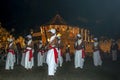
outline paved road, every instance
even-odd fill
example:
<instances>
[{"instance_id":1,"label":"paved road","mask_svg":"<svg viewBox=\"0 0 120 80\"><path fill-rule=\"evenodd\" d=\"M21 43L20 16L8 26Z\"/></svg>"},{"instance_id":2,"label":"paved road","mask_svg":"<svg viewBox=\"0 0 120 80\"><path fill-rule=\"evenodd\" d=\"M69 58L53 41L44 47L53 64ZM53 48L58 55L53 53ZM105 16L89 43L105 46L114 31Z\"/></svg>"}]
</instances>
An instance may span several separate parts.
<instances>
[{"instance_id":1,"label":"paved road","mask_svg":"<svg viewBox=\"0 0 120 80\"><path fill-rule=\"evenodd\" d=\"M14 70L6 71L4 68L4 63L0 63L0 80L120 80L120 59L117 60L119 61L114 62L109 58L103 58L103 65L98 67L94 67L93 64L92 59L91 57L87 57L85 61L85 64L83 69L77 68L79 69L75 69L74 67L73 58L71 62L65 62L63 63L63 67L59 67L54 77L52 78L48 77L47 74L47 66L45 63L43 67L39 67L35 66L31 71L28 71L21 66L19 65L15 65L15 66Z\"/></svg>"}]
</instances>

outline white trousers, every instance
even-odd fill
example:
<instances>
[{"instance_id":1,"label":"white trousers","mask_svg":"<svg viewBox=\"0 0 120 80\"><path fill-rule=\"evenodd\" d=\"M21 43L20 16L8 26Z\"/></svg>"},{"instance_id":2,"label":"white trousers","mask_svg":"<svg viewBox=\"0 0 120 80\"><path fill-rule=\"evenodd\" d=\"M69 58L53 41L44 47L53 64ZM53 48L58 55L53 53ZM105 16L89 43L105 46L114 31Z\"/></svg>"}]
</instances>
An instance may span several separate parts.
<instances>
[{"instance_id":1,"label":"white trousers","mask_svg":"<svg viewBox=\"0 0 120 80\"><path fill-rule=\"evenodd\" d=\"M93 58L94 66L101 66L102 64L102 62L99 50L98 50L94 52L93 53Z\"/></svg>"},{"instance_id":2,"label":"white trousers","mask_svg":"<svg viewBox=\"0 0 120 80\"><path fill-rule=\"evenodd\" d=\"M29 56L30 52L28 50L25 54L25 66L23 66L27 69L31 69L34 65L34 59L33 56L30 62L29 60Z\"/></svg>"},{"instance_id":3,"label":"white trousers","mask_svg":"<svg viewBox=\"0 0 120 80\"><path fill-rule=\"evenodd\" d=\"M117 60L117 50L112 50L112 60L115 61Z\"/></svg>"},{"instance_id":4,"label":"white trousers","mask_svg":"<svg viewBox=\"0 0 120 80\"><path fill-rule=\"evenodd\" d=\"M48 49L47 55L46 62L48 66L48 75L50 76L54 76L55 73L57 69L57 65L55 61L54 52L53 48L52 50L51 48L49 51Z\"/></svg>"},{"instance_id":5,"label":"white trousers","mask_svg":"<svg viewBox=\"0 0 120 80\"><path fill-rule=\"evenodd\" d=\"M14 56L11 52L8 52L6 62L5 69L7 70L14 69L15 58L15 54Z\"/></svg>"},{"instance_id":6,"label":"white trousers","mask_svg":"<svg viewBox=\"0 0 120 80\"><path fill-rule=\"evenodd\" d=\"M82 58L82 50L76 50L74 58L75 69L76 68L80 67L82 69L84 65L84 58Z\"/></svg>"},{"instance_id":7,"label":"white trousers","mask_svg":"<svg viewBox=\"0 0 120 80\"><path fill-rule=\"evenodd\" d=\"M37 63L38 61L37 66L43 66L43 65L44 53L42 56L41 52L38 52L38 54L37 58L38 56L37 61L38 59Z\"/></svg>"},{"instance_id":8,"label":"white trousers","mask_svg":"<svg viewBox=\"0 0 120 80\"><path fill-rule=\"evenodd\" d=\"M71 61L70 54L68 53L66 53L66 62Z\"/></svg>"}]
</instances>

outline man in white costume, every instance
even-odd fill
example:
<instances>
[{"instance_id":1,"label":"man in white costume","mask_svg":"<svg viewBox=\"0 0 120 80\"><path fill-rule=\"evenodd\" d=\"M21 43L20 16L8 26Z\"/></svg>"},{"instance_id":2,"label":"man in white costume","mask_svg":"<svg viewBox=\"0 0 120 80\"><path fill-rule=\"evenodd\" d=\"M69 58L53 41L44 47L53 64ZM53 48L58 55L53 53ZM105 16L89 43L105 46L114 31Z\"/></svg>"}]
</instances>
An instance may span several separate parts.
<instances>
[{"instance_id":1,"label":"man in white costume","mask_svg":"<svg viewBox=\"0 0 120 80\"><path fill-rule=\"evenodd\" d=\"M66 53L65 58L66 56L66 62L71 61L70 50L70 45L68 45L70 44L66 45Z\"/></svg>"},{"instance_id":2,"label":"man in white costume","mask_svg":"<svg viewBox=\"0 0 120 80\"><path fill-rule=\"evenodd\" d=\"M77 34L77 40L75 42L75 51L76 49L74 56L74 62L75 68L81 67L79 68L83 69L84 63L85 54L84 49L84 43L80 34Z\"/></svg>"},{"instance_id":3,"label":"man in white costume","mask_svg":"<svg viewBox=\"0 0 120 80\"><path fill-rule=\"evenodd\" d=\"M25 49L22 53L21 64L24 68L25 66L25 54L26 56L25 52L26 54Z\"/></svg>"},{"instance_id":4,"label":"man in white costume","mask_svg":"<svg viewBox=\"0 0 120 80\"><path fill-rule=\"evenodd\" d=\"M27 35L27 37L28 41L26 45L25 56L25 66L24 66L28 71L28 69L32 69L32 68L34 65L34 56L33 58L34 48L33 50L34 46L32 39L32 36L31 35Z\"/></svg>"},{"instance_id":5,"label":"man in white costume","mask_svg":"<svg viewBox=\"0 0 120 80\"><path fill-rule=\"evenodd\" d=\"M101 56L100 56L99 43L97 38L94 38L94 45L93 50L94 50L93 54L93 58L94 66L101 66L102 64Z\"/></svg>"},{"instance_id":6,"label":"man in white costume","mask_svg":"<svg viewBox=\"0 0 120 80\"><path fill-rule=\"evenodd\" d=\"M37 58L38 56L37 61L38 59L37 63L38 61L37 65L39 66L43 66L43 62L44 56L45 50L44 52L42 41L40 39L38 47L38 54Z\"/></svg>"},{"instance_id":7,"label":"man in white costume","mask_svg":"<svg viewBox=\"0 0 120 80\"><path fill-rule=\"evenodd\" d=\"M24 68L25 66L25 59L26 53L25 55L26 51L26 49L25 51L27 43L23 42L25 43L25 45L22 51L21 50L22 53L21 64Z\"/></svg>"},{"instance_id":8,"label":"man in white costume","mask_svg":"<svg viewBox=\"0 0 120 80\"><path fill-rule=\"evenodd\" d=\"M14 47L13 38L8 39L9 42L8 51L6 62L5 69L8 70L12 69L13 70L14 69L15 57Z\"/></svg>"},{"instance_id":9,"label":"man in white costume","mask_svg":"<svg viewBox=\"0 0 120 80\"><path fill-rule=\"evenodd\" d=\"M58 59L58 50L56 46L57 42L56 35L56 30L55 29L52 29L48 31L51 32L52 36L51 35L50 40L48 44L49 51L48 49L47 55L46 62L48 66L48 76L54 76L55 73L57 69Z\"/></svg>"},{"instance_id":10,"label":"man in white costume","mask_svg":"<svg viewBox=\"0 0 120 80\"><path fill-rule=\"evenodd\" d=\"M113 40L112 43L111 47L112 57L112 61L117 61L117 56L118 46L115 40Z\"/></svg>"},{"instance_id":11,"label":"man in white costume","mask_svg":"<svg viewBox=\"0 0 120 80\"><path fill-rule=\"evenodd\" d=\"M58 43L57 41L58 54L58 66L62 67L63 59L62 55L62 51L61 47L62 49L61 38L61 34L57 34L57 39Z\"/></svg>"}]
</instances>

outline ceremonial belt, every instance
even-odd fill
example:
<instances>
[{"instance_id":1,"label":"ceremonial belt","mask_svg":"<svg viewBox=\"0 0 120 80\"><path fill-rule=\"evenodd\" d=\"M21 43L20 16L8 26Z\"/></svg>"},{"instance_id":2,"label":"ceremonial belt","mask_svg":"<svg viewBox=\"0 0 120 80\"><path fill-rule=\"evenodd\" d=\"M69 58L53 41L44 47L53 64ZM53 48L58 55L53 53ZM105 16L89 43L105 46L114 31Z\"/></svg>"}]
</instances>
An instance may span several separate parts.
<instances>
[{"instance_id":1,"label":"ceremonial belt","mask_svg":"<svg viewBox=\"0 0 120 80\"><path fill-rule=\"evenodd\" d=\"M30 52L29 55L29 61L31 61L33 56L32 49L27 49L26 48L25 53L29 51Z\"/></svg>"},{"instance_id":2,"label":"ceremonial belt","mask_svg":"<svg viewBox=\"0 0 120 80\"><path fill-rule=\"evenodd\" d=\"M57 57L58 59L58 53L55 47L49 46L49 48L54 50L54 56L56 64L58 63Z\"/></svg>"},{"instance_id":3,"label":"ceremonial belt","mask_svg":"<svg viewBox=\"0 0 120 80\"><path fill-rule=\"evenodd\" d=\"M83 48L76 48L76 50L81 50Z\"/></svg>"},{"instance_id":4,"label":"ceremonial belt","mask_svg":"<svg viewBox=\"0 0 120 80\"><path fill-rule=\"evenodd\" d=\"M43 55L45 51L43 50L39 50L40 54Z\"/></svg>"},{"instance_id":5,"label":"ceremonial belt","mask_svg":"<svg viewBox=\"0 0 120 80\"><path fill-rule=\"evenodd\" d=\"M76 50L82 50L82 58L85 58L85 50L82 48L76 48Z\"/></svg>"},{"instance_id":6,"label":"ceremonial belt","mask_svg":"<svg viewBox=\"0 0 120 80\"><path fill-rule=\"evenodd\" d=\"M15 54L14 50L10 49L9 48L8 52L12 53L14 56Z\"/></svg>"},{"instance_id":7,"label":"ceremonial belt","mask_svg":"<svg viewBox=\"0 0 120 80\"><path fill-rule=\"evenodd\" d=\"M100 49L95 49L94 52L98 51Z\"/></svg>"},{"instance_id":8,"label":"ceremonial belt","mask_svg":"<svg viewBox=\"0 0 120 80\"><path fill-rule=\"evenodd\" d=\"M94 52L100 50L98 49L94 49Z\"/></svg>"},{"instance_id":9,"label":"ceremonial belt","mask_svg":"<svg viewBox=\"0 0 120 80\"><path fill-rule=\"evenodd\" d=\"M48 50L45 50L46 53Z\"/></svg>"}]
</instances>

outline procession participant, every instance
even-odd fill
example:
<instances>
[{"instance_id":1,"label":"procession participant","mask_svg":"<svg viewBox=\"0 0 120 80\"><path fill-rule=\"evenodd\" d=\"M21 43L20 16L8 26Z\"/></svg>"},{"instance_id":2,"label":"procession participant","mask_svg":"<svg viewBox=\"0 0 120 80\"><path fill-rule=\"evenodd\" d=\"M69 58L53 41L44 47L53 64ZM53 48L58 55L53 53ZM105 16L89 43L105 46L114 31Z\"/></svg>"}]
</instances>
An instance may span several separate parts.
<instances>
[{"instance_id":1,"label":"procession participant","mask_svg":"<svg viewBox=\"0 0 120 80\"><path fill-rule=\"evenodd\" d=\"M12 69L13 71L14 68L15 58L14 45L15 47L12 36L11 38L8 39L9 42L8 51L6 62L5 69L8 70Z\"/></svg>"},{"instance_id":2,"label":"procession participant","mask_svg":"<svg viewBox=\"0 0 120 80\"><path fill-rule=\"evenodd\" d=\"M20 61L21 57L21 53L22 49L20 45L20 42L17 42L16 45L17 51L16 49L17 57L17 63L19 66L21 59Z\"/></svg>"},{"instance_id":3,"label":"procession participant","mask_svg":"<svg viewBox=\"0 0 120 80\"><path fill-rule=\"evenodd\" d=\"M48 50L46 46L44 46L44 53L43 57L44 55L43 59L43 63L46 63L47 52Z\"/></svg>"},{"instance_id":4,"label":"procession participant","mask_svg":"<svg viewBox=\"0 0 120 80\"><path fill-rule=\"evenodd\" d=\"M26 46L25 55L25 66L24 66L28 71L28 69L32 69L32 68L34 65L34 59L33 55L34 51L33 48L34 50L34 45L32 40L32 36L31 35L27 35L27 39L28 39Z\"/></svg>"},{"instance_id":5,"label":"procession participant","mask_svg":"<svg viewBox=\"0 0 120 80\"><path fill-rule=\"evenodd\" d=\"M117 56L118 46L115 40L112 41L111 49L112 55L112 59L113 61L117 61Z\"/></svg>"},{"instance_id":6,"label":"procession participant","mask_svg":"<svg viewBox=\"0 0 120 80\"><path fill-rule=\"evenodd\" d=\"M77 34L77 40L75 42L75 48L74 61L75 68L81 67L80 68L82 69L84 65L85 52L84 51L84 43L82 38L80 34Z\"/></svg>"},{"instance_id":7,"label":"procession participant","mask_svg":"<svg viewBox=\"0 0 120 80\"><path fill-rule=\"evenodd\" d=\"M37 66L43 66L43 62L44 56L45 50L44 52L42 41L40 39L39 43L38 48L37 61L38 59L37 63L38 61Z\"/></svg>"},{"instance_id":8,"label":"procession participant","mask_svg":"<svg viewBox=\"0 0 120 80\"><path fill-rule=\"evenodd\" d=\"M58 59L58 50L56 46L57 42L56 35L56 30L55 29L52 29L48 31L52 33L51 34L50 40L47 46L49 47L49 49L47 53L47 55L46 62L48 66L48 76L52 76L50 77L54 76L57 69Z\"/></svg>"},{"instance_id":9,"label":"procession participant","mask_svg":"<svg viewBox=\"0 0 120 80\"><path fill-rule=\"evenodd\" d=\"M70 44L66 45L66 52L65 56L66 58L66 62L71 61L70 50L70 45L68 45Z\"/></svg>"},{"instance_id":10,"label":"procession participant","mask_svg":"<svg viewBox=\"0 0 120 80\"><path fill-rule=\"evenodd\" d=\"M101 56L100 56L99 43L97 38L94 38L94 43L93 50L94 50L93 54L93 58L94 66L101 66L102 64Z\"/></svg>"},{"instance_id":11,"label":"procession participant","mask_svg":"<svg viewBox=\"0 0 120 80\"><path fill-rule=\"evenodd\" d=\"M58 66L62 67L63 59L62 55L62 51L61 47L62 49L61 38L61 34L57 34L57 39L58 43L57 41L58 54Z\"/></svg>"},{"instance_id":12,"label":"procession participant","mask_svg":"<svg viewBox=\"0 0 120 80\"><path fill-rule=\"evenodd\" d=\"M26 51L26 47L27 43L24 43L24 46L21 51L22 54L21 63L22 66L25 67L25 59L26 53L25 55Z\"/></svg>"}]
</instances>

